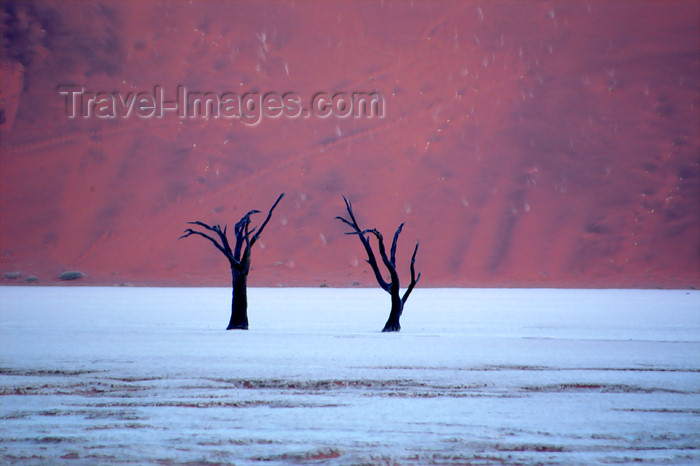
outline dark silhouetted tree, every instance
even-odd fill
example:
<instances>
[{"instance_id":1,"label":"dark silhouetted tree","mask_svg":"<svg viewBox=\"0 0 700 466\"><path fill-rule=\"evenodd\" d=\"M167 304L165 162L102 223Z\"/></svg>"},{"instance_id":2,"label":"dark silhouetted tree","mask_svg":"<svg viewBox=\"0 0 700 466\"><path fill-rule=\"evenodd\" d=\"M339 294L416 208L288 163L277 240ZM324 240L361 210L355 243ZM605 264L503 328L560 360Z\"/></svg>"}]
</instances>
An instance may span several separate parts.
<instances>
[{"instance_id":1,"label":"dark silhouetted tree","mask_svg":"<svg viewBox=\"0 0 700 466\"><path fill-rule=\"evenodd\" d=\"M392 306L389 317L382 331L387 332L395 332L400 331L400 318L406 301L421 277L420 272L416 277L415 270L415 258L419 245L418 241L413 252L410 265L411 281L403 296L400 296L400 287L395 258L398 239L403 227L404 223L399 226L394 235L389 256L387 256L385 245L381 233L376 229L361 229L358 224L353 212L351 203L343 196L349 216L348 220L340 216L336 218L351 227L353 231L345 233L349 235L357 235L365 249L368 257L367 261L371 267L379 286L391 295ZM389 273L389 281L385 280L381 272L370 242L370 234L376 236L380 256Z\"/></svg>"},{"instance_id":2,"label":"dark silhouetted tree","mask_svg":"<svg viewBox=\"0 0 700 466\"><path fill-rule=\"evenodd\" d=\"M227 330L236 329L248 329L247 304L247 277L250 269L251 253L251 248L259 238L268 223L275 208L284 196L283 192L271 207L265 220L256 231L256 227L250 228L250 216L261 211L252 210L245 214L235 226L234 230L235 236L235 243L232 250L227 237L227 227L221 228L218 224L211 226L199 221L186 223L196 225L208 231L215 233L216 238L206 233L188 228L180 238L184 238L194 235L202 236L211 242L229 260L232 276L232 298L231 315Z\"/></svg>"}]
</instances>

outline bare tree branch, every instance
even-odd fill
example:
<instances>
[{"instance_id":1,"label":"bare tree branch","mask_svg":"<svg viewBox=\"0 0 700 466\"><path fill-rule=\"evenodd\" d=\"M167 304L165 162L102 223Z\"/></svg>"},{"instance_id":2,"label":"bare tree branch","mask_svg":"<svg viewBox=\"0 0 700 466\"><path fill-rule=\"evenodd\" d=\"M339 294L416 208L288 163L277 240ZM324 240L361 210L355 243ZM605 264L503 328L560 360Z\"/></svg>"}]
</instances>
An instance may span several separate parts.
<instances>
[{"instance_id":1,"label":"bare tree branch","mask_svg":"<svg viewBox=\"0 0 700 466\"><path fill-rule=\"evenodd\" d=\"M230 248L228 250L223 246L214 238L204 233L189 228L185 230L183 235L178 238L179 239L185 238L194 235L198 235L203 237L210 241L221 252L231 261L236 262L231 253ZM189 222L187 223L200 225L209 230L214 231L211 227L201 222Z\"/></svg>"},{"instance_id":2,"label":"bare tree branch","mask_svg":"<svg viewBox=\"0 0 700 466\"><path fill-rule=\"evenodd\" d=\"M410 267L411 277L411 281L407 289L402 298L402 302L404 305L406 301L414 288L420 279L421 273L419 272L416 278L415 269L415 258L419 247L420 241L418 241L415 246L411 261Z\"/></svg>"},{"instance_id":3,"label":"bare tree branch","mask_svg":"<svg viewBox=\"0 0 700 466\"><path fill-rule=\"evenodd\" d=\"M231 249L227 236L227 225L225 225L223 231L220 236L222 240L223 245L226 250L231 251Z\"/></svg>"},{"instance_id":4,"label":"bare tree branch","mask_svg":"<svg viewBox=\"0 0 700 466\"><path fill-rule=\"evenodd\" d=\"M257 233L253 237L251 241L251 247L255 243L262 233L264 229L270 220L273 212L276 207L286 194L282 192L270 209L266 218L259 228ZM250 232L251 234L254 230Z\"/></svg>"},{"instance_id":5,"label":"bare tree branch","mask_svg":"<svg viewBox=\"0 0 700 466\"><path fill-rule=\"evenodd\" d=\"M383 237L380 232L376 229L371 229L366 232L373 234L377 239L378 243L378 247L380 255L384 264L388 270L390 275L389 290L394 286L398 286L399 282L398 274L397 274L395 266L391 262L387 255Z\"/></svg>"},{"instance_id":6,"label":"bare tree branch","mask_svg":"<svg viewBox=\"0 0 700 466\"><path fill-rule=\"evenodd\" d=\"M347 209L349 216L352 221L352 225L353 225L359 230L358 224L352 210L352 205L348 199L343 195L344 196L342 196L346 205L346 209Z\"/></svg>"},{"instance_id":7,"label":"bare tree branch","mask_svg":"<svg viewBox=\"0 0 700 466\"><path fill-rule=\"evenodd\" d=\"M338 216L335 217L335 218L345 223L351 227L354 228L357 226L342 217ZM359 234L359 231L355 231L351 232L348 232L344 233L349 235L352 234Z\"/></svg>"},{"instance_id":8,"label":"bare tree branch","mask_svg":"<svg viewBox=\"0 0 700 466\"><path fill-rule=\"evenodd\" d=\"M405 223L402 223L398 228L395 234L392 242L391 253L390 259L393 266L395 266L396 262L395 261L395 257L397 246L398 239L401 232Z\"/></svg>"},{"instance_id":9,"label":"bare tree branch","mask_svg":"<svg viewBox=\"0 0 700 466\"><path fill-rule=\"evenodd\" d=\"M362 230L359 226L352 210L352 205L345 196L342 196L346 205L346 209L351 220L338 216L336 218L352 228L354 231L345 233L348 234L354 234L358 235L368 257L367 261L371 268L380 287L390 293L390 285L383 277L380 270L374 253L368 238L364 235L372 230Z\"/></svg>"},{"instance_id":10,"label":"bare tree branch","mask_svg":"<svg viewBox=\"0 0 700 466\"><path fill-rule=\"evenodd\" d=\"M242 217L236 224L234 228L234 232L236 237L236 242L234 252L234 257L238 260L242 260L241 255L241 251L245 242L247 249L249 246L249 238L248 227L251 221L250 216L260 211L256 210L251 210Z\"/></svg>"}]
</instances>

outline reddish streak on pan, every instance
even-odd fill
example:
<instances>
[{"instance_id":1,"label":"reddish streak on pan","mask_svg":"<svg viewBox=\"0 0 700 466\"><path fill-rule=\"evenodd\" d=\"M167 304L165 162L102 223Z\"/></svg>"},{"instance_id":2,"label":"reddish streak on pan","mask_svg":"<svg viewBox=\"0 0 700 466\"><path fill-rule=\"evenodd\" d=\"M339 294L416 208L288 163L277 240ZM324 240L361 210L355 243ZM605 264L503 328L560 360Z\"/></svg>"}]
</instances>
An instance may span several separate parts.
<instances>
[{"instance_id":1,"label":"reddish streak on pan","mask_svg":"<svg viewBox=\"0 0 700 466\"><path fill-rule=\"evenodd\" d=\"M333 218L343 213L342 193L352 199L361 226L377 227L389 237L400 222L406 221L399 249L400 271L408 282L408 261L415 240L422 240L417 260L423 286L548 287L687 287L700 285L699 46L698 2L313 2L146 2L2 4L6 20L2 68L3 121L0 226L2 284L22 283L33 274L40 284L54 284L63 270L79 270L87 275L79 284L229 285L227 261L202 239L177 240L188 220L234 224L249 208L266 211L280 192L288 193L254 251L250 285L373 286L360 243ZM67 119L57 85L78 84L95 91L151 91L157 84L173 97L177 86L210 92L294 91L307 101L316 92L378 91L386 97L386 116L380 119L280 118L249 127L232 120L181 120L170 114L161 119Z\"/></svg>"}]
</instances>

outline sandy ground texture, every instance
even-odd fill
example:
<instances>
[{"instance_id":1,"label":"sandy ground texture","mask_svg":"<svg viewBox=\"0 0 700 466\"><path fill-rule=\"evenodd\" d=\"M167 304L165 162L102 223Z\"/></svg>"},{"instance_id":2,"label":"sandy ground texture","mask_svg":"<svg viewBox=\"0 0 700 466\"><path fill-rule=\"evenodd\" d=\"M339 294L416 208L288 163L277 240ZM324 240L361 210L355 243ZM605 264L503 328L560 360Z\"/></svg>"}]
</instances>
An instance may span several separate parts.
<instances>
[{"instance_id":1,"label":"sandy ground texture","mask_svg":"<svg viewBox=\"0 0 700 466\"><path fill-rule=\"evenodd\" d=\"M0 462L6 464L314 464L321 461L330 464L697 464L700 459L700 320L697 291L622 291L418 289L408 302L400 334L379 333L388 312L388 295L378 290L314 289L251 289L250 331L225 331L230 295L227 289L32 288L1 287L0 292Z\"/></svg>"},{"instance_id":2,"label":"sandy ground texture","mask_svg":"<svg viewBox=\"0 0 700 466\"><path fill-rule=\"evenodd\" d=\"M405 221L398 257L404 274L415 241L422 240L418 261L425 285L435 287L700 288L700 164L700 93L700 3L692 1L525 2L388 1L350 2L62 2L3 2L1 157L0 188L0 283L58 284L61 272L79 270L89 285L228 286L227 263L208 243L194 239L177 241L188 220L233 225L250 209L266 211L281 191L287 193L254 253L251 286L373 286L359 241L344 236L345 228L333 218L344 213L341 193L352 199L362 228L378 228L388 237ZM66 96L57 92L60 85L80 85L86 92L115 94L125 99L162 90L165 100L175 102L179 88L216 95L298 93L310 117L265 118L253 127L231 118L181 118L174 112L158 117L68 117ZM312 117L312 99L318 93L375 93L382 94L386 108L383 117Z\"/></svg>"}]
</instances>

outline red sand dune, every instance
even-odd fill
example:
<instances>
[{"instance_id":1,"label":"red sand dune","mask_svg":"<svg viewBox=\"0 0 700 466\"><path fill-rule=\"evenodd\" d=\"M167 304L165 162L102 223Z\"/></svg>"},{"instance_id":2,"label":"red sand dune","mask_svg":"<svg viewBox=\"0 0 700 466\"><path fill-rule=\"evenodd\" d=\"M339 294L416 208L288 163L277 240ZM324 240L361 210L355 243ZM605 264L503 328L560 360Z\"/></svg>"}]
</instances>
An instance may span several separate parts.
<instances>
[{"instance_id":1,"label":"red sand dune","mask_svg":"<svg viewBox=\"0 0 700 466\"><path fill-rule=\"evenodd\" d=\"M2 164L0 194L1 269L4 284L18 284L35 275L38 284L56 284L61 271L78 270L86 274L80 284L227 285L230 277L225 259L202 238L177 239L190 219L232 225L249 209L267 210L280 192L288 193L254 251L251 285L374 286L361 246L334 217L344 213L341 193L352 199L361 226L375 226L389 237L401 221L406 222L399 249L402 277L407 282L410 253L416 239L422 240L417 260L424 286L549 287L697 287L700 283L699 2L378 2L164 2L71 2L3 3L2 96ZM255 127L226 119L137 118L115 119L69 118L57 87L69 83L96 92L151 92L156 85L173 98L179 85L202 92L296 92L307 102L317 92L379 92L385 97L385 118L267 118Z\"/></svg>"}]
</instances>

